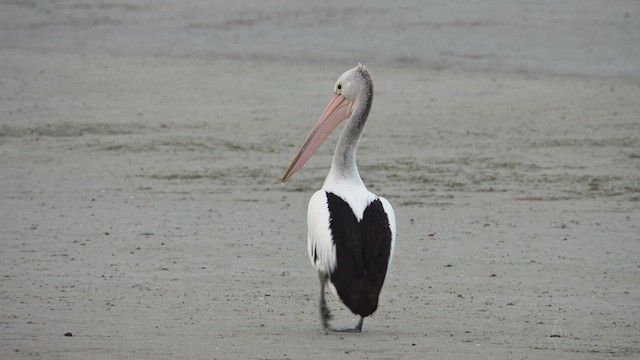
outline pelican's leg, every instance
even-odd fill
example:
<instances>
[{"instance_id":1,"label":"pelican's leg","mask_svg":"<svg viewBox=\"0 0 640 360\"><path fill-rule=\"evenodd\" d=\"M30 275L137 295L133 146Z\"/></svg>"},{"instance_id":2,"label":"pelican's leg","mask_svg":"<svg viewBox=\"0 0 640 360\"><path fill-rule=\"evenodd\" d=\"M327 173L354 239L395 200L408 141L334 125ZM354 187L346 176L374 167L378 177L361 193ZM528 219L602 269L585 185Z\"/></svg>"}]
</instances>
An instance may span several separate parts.
<instances>
[{"instance_id":1,"label":"pelican's leg","mask_svg":"<svg viewBox=\"0 0 640 360\"><path fill-rule=\"evenodd\" d=\"M331 313L326 303L325 296L325 289L326 283L328 279L327 275L319 272L319 277L321 286L320 297L320 304L319 304L321 319L323 329L327 334L329 331L336 332L341 332L360 333L362 330L362 326L364 318L361 316L355 328L338 329L334 329L329 327L329 322L332 318Z\"/></svg>"},{"instance_id":2,"label":"pelican's leg","mask_svg":"<svg viewBox=\"0 0 640 360\"><path fill-rule=\"evenodd\" d=\"M354 332L358 332L358 333L362 331L362 328L364 317L361 316L354 330Z\"/></svg>"},{"instance_id":3,"label":"pelican's leg","mask_svg":"<svg viewBox=\"0 0 640 360\"><path fill-rule=\"evenodd\" d=\"M329 321L332 317L331 313L326 303L325 296L325 287L327 279L326 275L322 273L319 273L320 283L321 283L320 300L320 312L322 325L325 333L329 330Z\"/></svg>"},{"instance_id":4,"label":"pelican's leg","mask_svg":"<svg viewBox=\"0 0 640 360\"><path fill-rule=\"evenodd\" d=\"M331 331L336 332L358 333L360 333L362 330L362 326L364 318L364 317L361 316L355 328L349 328L335 329L331 329Z\"/></svg>"}]
</instances>

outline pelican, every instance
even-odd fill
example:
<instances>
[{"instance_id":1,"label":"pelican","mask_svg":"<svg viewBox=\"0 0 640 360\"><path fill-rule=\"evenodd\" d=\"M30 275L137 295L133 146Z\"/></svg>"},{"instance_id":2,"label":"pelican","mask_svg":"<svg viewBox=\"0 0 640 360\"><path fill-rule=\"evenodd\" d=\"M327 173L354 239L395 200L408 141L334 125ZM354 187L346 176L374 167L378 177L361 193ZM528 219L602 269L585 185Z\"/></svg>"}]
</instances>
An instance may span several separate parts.
<instances>
[{"instance_id":1,"label":"pelican","mask_svg":"<svg viewBox=\"0 0 640 360\"><path fill-rule=\"evenodd\" d=\"M387 200L368 191L359 174L356 163L356 153L373 101L373 85L370 73L360 64L339 77L334 87L334 95L281 178L283 183L306 163L322 143L341 122L348 119L337 143L330 170L321 189L313 194L308 205L308 255L320 278L320 297L319 306L322 325L325 332L334 331L361 332L364 319L376 311L379 297L393 254L396 236L396 227L394 211ZM325 289L326 285L359 319L355 328L333 329L329 325L332 316L325 300Z\"/></svg>"}]
</instances>

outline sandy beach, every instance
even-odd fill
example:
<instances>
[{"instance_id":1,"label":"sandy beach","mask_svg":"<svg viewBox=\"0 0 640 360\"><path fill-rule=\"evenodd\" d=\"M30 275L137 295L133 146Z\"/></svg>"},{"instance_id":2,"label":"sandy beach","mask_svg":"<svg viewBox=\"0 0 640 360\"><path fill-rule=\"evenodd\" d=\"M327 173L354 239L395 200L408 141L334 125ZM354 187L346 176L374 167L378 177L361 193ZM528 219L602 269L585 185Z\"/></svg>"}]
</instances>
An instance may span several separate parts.
<instances>
[{"instance_id":1,"label":"sandy beach","mask_svg":"<svg viewBox=\"0 0 640 360\"><path fill-rule=\"evenodd\" d=\"M640 5L629 1L576 1L523 4L494 0L459 3L404 1L392 6L384 2L324 3L241 1L234 4L198 1L1 1L0 10L0 359L573 359L640 358L640 10ZM394 206L398 223L398 244L377 312L366 320L362 334L323 334L317 308L319 283L306 255L306 207L311 194L321 186L329 168L337 134L284 186L278 179L330 97L335 78L360 61L370 69L375 85L375 101L357 157L361 176L371 191L386 197ZM328 298L336 326L353 326L357 318L332 297Z\"/></svg>"}]
</instances>

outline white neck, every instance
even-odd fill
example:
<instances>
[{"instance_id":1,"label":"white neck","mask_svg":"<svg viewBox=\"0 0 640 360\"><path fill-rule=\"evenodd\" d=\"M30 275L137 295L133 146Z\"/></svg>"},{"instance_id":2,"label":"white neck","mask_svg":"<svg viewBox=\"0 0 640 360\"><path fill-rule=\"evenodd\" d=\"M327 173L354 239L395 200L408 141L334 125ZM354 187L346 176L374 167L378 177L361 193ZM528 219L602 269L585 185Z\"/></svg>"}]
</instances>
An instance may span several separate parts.
<instances>
[{"instance_id":1,"label":"white neck","mask_svg":"<svg viewBox=\"0 0 640 360\"><path fill-rule=\"evenodd\" d=\"M354 109L341 134L335 150L330 171L323 186L325 188L333 184L345 182L353 183L365 187L359 175L356 163L356 153L371 106L373 94L372 88L357 98L354 104Z\"/></svg>"}]
</instances>

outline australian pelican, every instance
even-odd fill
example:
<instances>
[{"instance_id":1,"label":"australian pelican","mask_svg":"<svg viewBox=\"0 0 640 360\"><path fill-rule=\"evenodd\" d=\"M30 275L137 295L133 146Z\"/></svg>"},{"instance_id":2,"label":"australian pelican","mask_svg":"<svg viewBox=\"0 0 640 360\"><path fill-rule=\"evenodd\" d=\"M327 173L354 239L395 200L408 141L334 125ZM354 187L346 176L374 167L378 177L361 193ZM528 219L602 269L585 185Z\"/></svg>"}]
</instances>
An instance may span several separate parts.
<instances>
[{"instance_id":1,"label":"australian pelican","mask_svg":"<svg viewBox=\"0 0 640 360\"><path fill-rule=\"evenodd\" d=\"M337 144L329 173L321 189L312 195L308 208L308 255L320 278L320 313L323 330L361 332L363 320L377 310L379 295L392 258L396 236L396 227L394 211L387 200L368 191L359 175L356 163L356 152L373 101L373 85L370 73L360 64L339 77L334 87L334 95L281 178L283 182L303 166L339 123L348 119ZM345 330L330 329L328 322L332 318L324 296L325 285L354 313L360 316L356 327Z\"/></svg>"}]
</instances>

